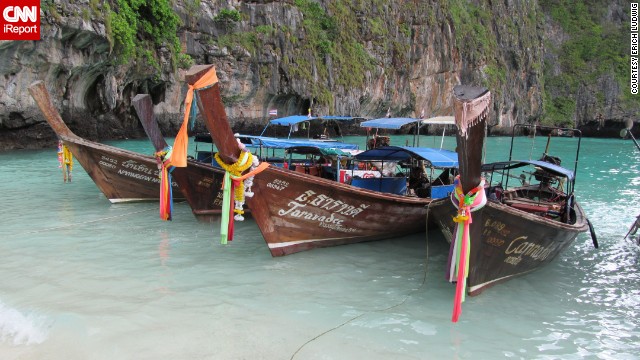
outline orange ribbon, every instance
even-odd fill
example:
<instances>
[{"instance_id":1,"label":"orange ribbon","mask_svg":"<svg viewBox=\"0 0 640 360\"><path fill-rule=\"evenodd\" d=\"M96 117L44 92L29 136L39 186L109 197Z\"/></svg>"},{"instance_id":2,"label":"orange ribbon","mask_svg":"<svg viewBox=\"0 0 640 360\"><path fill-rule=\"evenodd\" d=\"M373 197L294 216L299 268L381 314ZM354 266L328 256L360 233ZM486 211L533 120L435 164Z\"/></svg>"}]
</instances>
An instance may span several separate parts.
<instances>
[{"instance_id":1,"label":"orange ribbon","mask_svg":"<svg viewBox=\"0 0 640 360\"><path fill-rule=\"evenodd\" d=\"M211 67L209 71L193 84L189 86L185 99L185 111L182 124L174 142L173 148L173 152L170 159L170 165L177 167L187 167L188 138L188 134L187 130L190 113L195 91L213 85L219 81L214 67Z\"/></svg>"}]
</instances>

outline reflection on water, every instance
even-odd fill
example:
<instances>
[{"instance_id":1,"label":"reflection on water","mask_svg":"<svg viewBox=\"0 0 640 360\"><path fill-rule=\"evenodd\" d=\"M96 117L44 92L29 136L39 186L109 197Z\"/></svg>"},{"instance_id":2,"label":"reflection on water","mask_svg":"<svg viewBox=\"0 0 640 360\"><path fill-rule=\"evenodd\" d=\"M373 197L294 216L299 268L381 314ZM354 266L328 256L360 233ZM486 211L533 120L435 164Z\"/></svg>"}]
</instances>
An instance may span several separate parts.
<instances>
[{"instance_id":1,"label":"reflection on water","mask_svg":"<svg viewBox=\"0 0 640 360\"><path fill-rule=\"evenodd\" d=\"M275 359L343 359L347 358L392 359L595 358L632 359L640 353L638 309L640 304L639 246L623 238L640 210L636 194L640 176L637 152L630 143L613 140L585 139L578 169L576 195L596 229L601 248L594 250L589 234L582 234L567 251L544 269L491 288L479 296L467 298L458 324L450 323L455 287L443 280L448 246L438 231L430 232L428 241L421 235L310 251L272 259L256 225L250 220L236 224L234 241L227 246L219 244L219 223L197 223L186 204L177 203L172 222L159 221L157 203L110 204L78 165L72 183L61 182L55 150L1 153L0 181L5 189L0 215L4 234L0 238L0 359L227 359L250 358ZM487 159L501 161L511 139L489 138ZM539 154L547 140L540 138L533 149L523 141L518 157ZM113 143L141 152L153 152L145 140ZM550 151L569 151L567 139L553 140ZM447 137L445 147L455 144L455 139Z\"/></svg>"}]
</instances>

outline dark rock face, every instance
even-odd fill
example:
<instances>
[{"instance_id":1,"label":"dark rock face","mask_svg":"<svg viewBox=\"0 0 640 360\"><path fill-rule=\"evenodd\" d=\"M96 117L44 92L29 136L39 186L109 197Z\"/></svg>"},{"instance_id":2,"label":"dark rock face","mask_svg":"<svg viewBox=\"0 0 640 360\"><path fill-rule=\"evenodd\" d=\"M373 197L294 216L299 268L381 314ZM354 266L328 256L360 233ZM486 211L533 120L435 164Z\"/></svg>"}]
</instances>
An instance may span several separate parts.
<instances>
[{"instance_id":1,"label":"dark rock face","mask_svg":"<svg viewBox=\"0 0 640 360\"><path fill-rule=\"evenodd\" d=\"M451 89L461 83L485 85L493 92L493 108L490 121L492 135L508 133L512 124L538 121L542 115L543 88L542 71L545 29L539 21L543 16L537 3L523 0L484 3L421 1L409 2L320 0L321 10L336 23L332 51L318 51L313 28L306 22L311 18L291 0L262 0L228 1L214 0L201 3L198 11L190 10L186 1L177 1L174 6L183 23L178 34L183 50L198 64L214 64L217 68L227 112L235 131L259 133L267 122L269 109L278 109L278 116L313 113L373 117L384 116L389 109L394 116L451 115ZM56 16L43 7L41 41L0 42L0 149L33 148L54 145L55 136L27 91L29 85L38 79L45 82L54 102L71 129L79 135L92 140L145 137L131 105L131 100L138 92L151 94L161 128L168 137L176 134L182 120L183 80L184 70L176 69L167 50L159 48L155 58L162 70L158 72L136 61L122 65L113 65L111 47L103 19L96 15L86 21L79 15L89 0L56 2ZM603 79L598 90L605 93L605 108L599 110L592 99L596 90L588 89L578 95L576 115L580 123L590 121L597 110L609 115L622 110L616 102L620 86L610 79ZM214 20L222 9L235 9L243 15L240 22L226 25ZM343 44L350 41L360 45L349 47ZM610 16L617 16L613 7Z\"/></svg>"}]
</instances>

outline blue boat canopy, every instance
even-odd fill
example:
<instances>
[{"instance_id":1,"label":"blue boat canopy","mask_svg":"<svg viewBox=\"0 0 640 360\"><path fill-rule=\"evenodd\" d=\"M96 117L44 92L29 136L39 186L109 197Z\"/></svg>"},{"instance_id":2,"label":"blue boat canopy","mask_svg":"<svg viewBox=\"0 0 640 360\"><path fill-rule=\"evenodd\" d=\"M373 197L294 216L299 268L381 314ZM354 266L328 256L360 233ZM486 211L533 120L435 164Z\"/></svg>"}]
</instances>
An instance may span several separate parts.
<instances>
[{"instance_id":1,"label":"blue boat canopy","mask_svg":"<svg viewBox=\"0 0 640 360\"><path fill-rule=\"evenodd\" d=\"M319 119L316 117L311 117L307 115L293 115L295 116L290 116L274 119L269 122L270 124L279 125L289 126L301 123L301 122L308 121L316 119Z\"/></svg>"},{"instance_id":2,"label":"blue boat canopy","mask_svg":"<svg viewBox=\"0 0 640 360\"><path fill-rule=\"evenodd\" d=\"M343 121L347 121L360 118L362 117L343 116L333 115L328 115L326 116L320 116L319 118L323 120L330 120Z\"/></svg>"},{"instance_id":3,"label":"blue boat canopy","mask_svg":"<svg viewBox=\"0 0 640 360\"><path fill-rule=\"evenodd\" d=\"M400 161L407 160L412 157L416 157L430 162L434 167L445 168L458 167L458 158L457 153L449 150L420 147L396 146L388 146L368 150L354 156L355 160L372 161L378 160L385 161Z\"/></svg>"},{"instance_id":4,"label":"blue boat canopy","mask_svg":"<svg viewBox=\"0 0 640 360\"><path fill-rule=\"evenodd\" d=\"M508 161L491 163L482 165L482 171L488 172L486 171L506 170L513 169L529 165L539 167L559 176L565 177L571 181L575 180L574 179L574 172L560 166L547 162L539 160L524 160L520 161Z\"/></svg>"},{"instance_id":5,"label":"blue boat canopy","mask_svg":"<svg viewBox=\"0 0 640 360\"><path fill-rule=\"evenodd\" d=\"M311 140L299 139L285 139L252 135L248 135L236 134L236 138L240 140L245 146L271 148L280 149L284 149L296 146L309 146L330 149L359 150L359 145L347 143L335 140L309 139ZM196 134L194 140L197 143L212 143L212 137L208 134Z\"/></svg>"},{"instance_id":6,"label":"blue boat canopy","mask_svg":"<svg viewBox=\"0 0 640 360\"><path fill-rule=\"evenodd\" d=\"M336 148L320 148L316 146L294 146L286 149L288 152L298 154L324 155L345 156L351 156L351 154L340 149Z\"/></svg>"},{"instance_id":7,"label":"blue boat canopy","mask_svg":"<svg viewBox=\"0 0 640 360\"><path fill-rule=\"evenodd\" d=\"M269 124L273 125L277 125L290 126L301 123L305 121L318 120L323 120L346 121L355 119L358 117L346 116L331 115L325 116L318 116L298 115L289 116L270 120Z\"/></svg>"},{"instance_id":8,"label":"blue boat canopy","mask_svg":"<svg viewBox=\"0 0 640 360\"><path fill-rule=\"evenodd\" d=\"M360 124L361 127L370 128L395 129L399 129L403 126L408 124L415 123L421 121L421 119L411 118L378 118L380 119L375 119L362 122Z\"/></svg>"},{"instance_id":9,"label":"blue boat canopy","mask_svg":"<svg viewBox=\"0 0 640 360\"><path fill-rule=\"evenodd\" d=\"M299 146L307 146L321 148L328 148L348 150L358 150L359 146L355 144L346 143L334 140L292 139L285 139L270 137L247 135L237 135L236 137L240 139L242 143L248 146L259 147L282 149Z\"/></svg>"}]
</instances>

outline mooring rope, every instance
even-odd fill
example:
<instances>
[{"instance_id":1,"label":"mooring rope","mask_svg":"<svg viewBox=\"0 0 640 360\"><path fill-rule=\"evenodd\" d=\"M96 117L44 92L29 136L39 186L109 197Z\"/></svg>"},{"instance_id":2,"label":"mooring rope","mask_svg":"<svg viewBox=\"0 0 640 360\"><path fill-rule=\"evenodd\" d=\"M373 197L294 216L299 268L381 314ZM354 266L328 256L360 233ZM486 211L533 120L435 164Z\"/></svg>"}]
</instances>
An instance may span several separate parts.
<instances>
[{"instance_id":1,"label":"mooring rope","mask_svg":"<svg viewBox=\"0 0 640 360\"><path fill-rule=\"evenodd\" d=\"M429 254L429 246L428 226L429 214L431 202L427 205L426 224L426 252L424 273L422 281L419 287L406 294L403 300L395 304L385 308L366 311L340 324L317 335L304 343L294 352L290 358L291 360L308 344L333 331L338 329L351 322L365 315L372 313L386 312L387 310L393 309L402 305L410 298L412 294L423 288L426 283Z\"/></svg>"}]
</instances>

